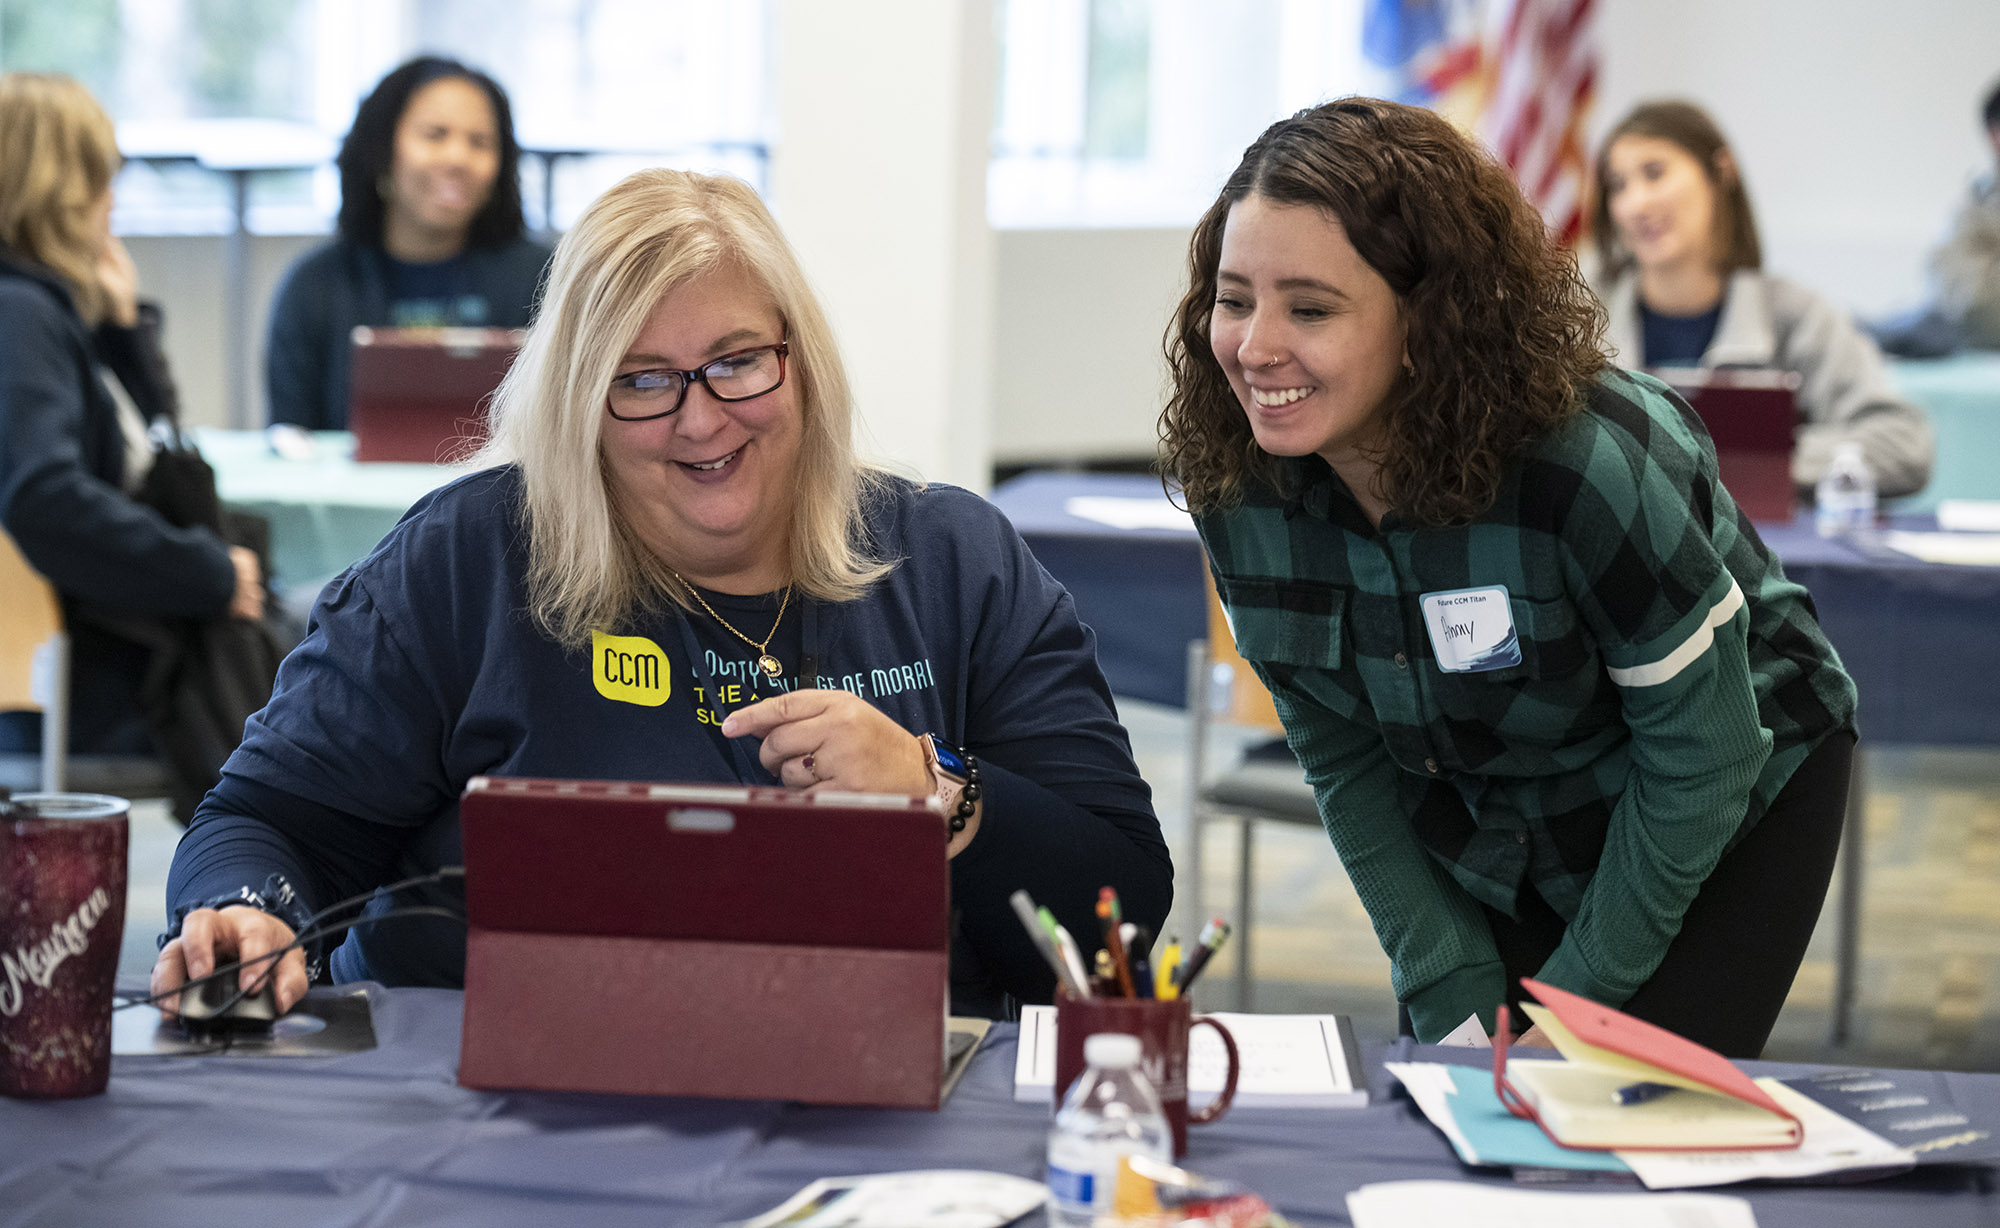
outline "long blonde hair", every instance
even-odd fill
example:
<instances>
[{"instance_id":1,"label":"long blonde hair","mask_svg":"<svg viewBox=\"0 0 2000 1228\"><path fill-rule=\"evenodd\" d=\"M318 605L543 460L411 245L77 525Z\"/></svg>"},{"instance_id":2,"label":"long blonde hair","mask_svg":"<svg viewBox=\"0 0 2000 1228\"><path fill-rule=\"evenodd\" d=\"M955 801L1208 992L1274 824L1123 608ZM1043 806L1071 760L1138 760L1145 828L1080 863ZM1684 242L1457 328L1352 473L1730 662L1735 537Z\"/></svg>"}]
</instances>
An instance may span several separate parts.
<instances>
[{"instance_id":1,"label":"long blonde hair","mask_svg":"<svg viewBox=\"0 0 2000 1228\"><path fill-rule=\"evenodd\" d=\"M53 270L68 286L79 313L88 324L97 324L108 310L107 298L96 272L101 237L92 231L92 216L121 164L112 121L84 86L64 75L20 72L0 75L0 244L17 255Z\"/></svg>"},{"instance_id":2,"label":"long blonde hair","mask_svg":"<svg viewBox=\"0 0 2000 1228\"><path fill-rule=\"evenodd\" d=\"M786 240L752 188L736 179L654 168L628 176L595 201L556 247L549 281L528 339L494 398L487 442L474 459L477 463L518 465L524 477L530 613L540 627L566 646L586 645L593 630L612 630L667 602L689 609L689 597L662 560L641 544L615 507L600 450L607 389L619 363L658 301L670 291L724 264L740 269L770 295L791 346L787 379L796 383L804 421L787 538L791 581L809 597L836 602L856 599L891 566L872 557L863 518L864 505L885 477L856 461L851 394L830 326Z\"/></svg>"}]
</instances>

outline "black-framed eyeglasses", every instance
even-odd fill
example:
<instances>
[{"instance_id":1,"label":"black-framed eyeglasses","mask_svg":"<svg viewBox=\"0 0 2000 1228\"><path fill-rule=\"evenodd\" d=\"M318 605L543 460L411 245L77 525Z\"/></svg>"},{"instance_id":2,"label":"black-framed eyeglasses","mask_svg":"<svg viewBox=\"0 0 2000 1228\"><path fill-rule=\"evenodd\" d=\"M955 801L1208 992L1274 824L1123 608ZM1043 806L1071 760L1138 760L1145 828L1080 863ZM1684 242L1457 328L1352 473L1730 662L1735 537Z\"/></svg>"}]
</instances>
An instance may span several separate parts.
<instances>
[{"instance_id":1,"label":"black-framed eyeglasses","mask_svg":"<svg viewBox=\"0 0 2000 1228\"><path fill-rule=\"evenodd\" d=\"M717 401L736 402L754 399L777 389L784 381L789 345L787 341L726 353L692 370L657 368L629 372L612 378L607 395L607 409L614 418L626 421L646 421L673 414L682 407L690 385L699 381Z\"/></svg>"}]
</instances>

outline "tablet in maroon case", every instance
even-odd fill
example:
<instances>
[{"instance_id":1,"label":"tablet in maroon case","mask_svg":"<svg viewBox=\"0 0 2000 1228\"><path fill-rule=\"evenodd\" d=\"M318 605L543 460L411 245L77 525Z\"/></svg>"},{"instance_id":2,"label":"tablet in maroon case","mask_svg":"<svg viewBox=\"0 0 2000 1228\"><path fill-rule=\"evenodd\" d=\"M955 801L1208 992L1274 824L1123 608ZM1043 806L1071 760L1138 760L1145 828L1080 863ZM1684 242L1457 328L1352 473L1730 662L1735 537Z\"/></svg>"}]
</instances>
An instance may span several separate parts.
<instances>
[{"instance_id":1,"label":"tablet in maroon case","mask_svg":"<svg viewBox=\"0 0 2000 1228\"><path fill-rule=\"evenodd\" d=\"M481 777L469 782L461 803L468 933L460 1083L472 1087L665 1094L931 1108L940 1103L948 1000L949 892L945 823L924 799L848 794L805 795L780 789Z\"/></svg>"}]
</instances>

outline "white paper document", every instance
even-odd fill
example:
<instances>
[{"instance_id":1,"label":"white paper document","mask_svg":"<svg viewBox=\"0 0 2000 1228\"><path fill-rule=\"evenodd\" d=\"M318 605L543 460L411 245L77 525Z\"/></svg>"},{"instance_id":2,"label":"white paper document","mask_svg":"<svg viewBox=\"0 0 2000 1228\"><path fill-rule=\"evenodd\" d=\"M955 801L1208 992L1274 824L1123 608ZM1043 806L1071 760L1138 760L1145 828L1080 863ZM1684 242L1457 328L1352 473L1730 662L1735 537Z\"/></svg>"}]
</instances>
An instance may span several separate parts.
<instances>
[{"instance_id":1,"label":"white paper document","mask_svg":"<svg viewBox=\"0 0 2000 1228\"><path fill-rule=\"evenodd\" d=\"M1476 1011L1437 1043L1442 1045L1484 1049L1492 1048L1491 1038L1486 1032Z\"/></svg>"},{"instance_id":2,"label":"white paper document","mask_svg":"<svg viewBox=\"0 0 2000 1228\"><path fill-rule=\"evenodd\" d=\"M1940 529L1964 532L2000 532L2000 500L1943 499L1937 504L1936 515Z\"/></svg>"},{"instance_id":3,"label":"white paper document","mask_svg":"<svg viewBox=\"0 0 2000 1228\"><path fill-rule=\"evenodd\" d=\"M1805 1138L1797 1149L1692 1151L1623 1151L1615 1152L1651 1190L1730 1184L1743 1181L1795 1179L1843 1171L1878 1169L1894 1172L1915 1166L1915 1155L1873 1133L1768 1076L1755 1082L1802 1122Z\"/></svg>"},{"instance_id":4,"label":"white paper document","mask_svg":"<svg viewBox=\"0 0 2000 1228\"><path fill-rule=\"evenodd\" d=\"M1351 1061L1354 1049L1342 1032L1351 1025L1336 1015L1268 1015L1216 1012L1209 1015L1229 1029L1238 1047L1241 1066L1235 1102L1236 1107L1341 1108L1366 1106L1368 1093ZM1025 1102L1053 1100L1056 1043L1055 1008L1031 1005L1022 1009L1014 1099ZM1223 1045L1213 1029L1197 1025L1190 1035L1188 1085L1195 1109L1220 1092L1226 1079L1227 1059Z\"/></svg>"},{"instance_id":5,"label":"white paper document","mask_svg":"<svg viewBox=\"0 0 2000 1228\"><path fill-rule=\"evenodd\" d=\"M972 1170L929 1170L818 1179L776 1208L735 1228L954 1228L998 1228L1043 1205L1047 1192L1042 1183L1007 1174Z\"/></svg>"},{"instance_id":6,"label":"white paper document","mask_svg":"<svg viewBox=\"0 0 2000 1228\"><path fill-rule=\"evenodd\" d=\"M1928 532L1893 530L1881 534L1880 542L1893 550L1928 562L1963 565L2000 566L2000 533L1980 532Z\"/></svg>"},{"instance_id":7,"label":"white paper document","mask_svg":"<svg viewBox=\"0 0 2000 1228\"><path fill-rule=\"evenodd\" d=\"M1124 529L1152 529L1178 531L1193 534L1195 530L1190 515L1170 502L1162 491L1159 497L1137 498L1110 496L1072 496L1065 501L1065 511L1071 515Z\"/></svg>"},{"instance_id":8,"label":"white paper document","mask_svg":"<svg viewBox=\"0 0 2000 1228\"><path fill-rule=\"evenodd\" d=\"M1756 1228L1752 1207L1738 1197L1708 1194L1669 1194L1550 1192L1454 1181L1404 1181L1365 1185L1347 1195L1347 1208L1355 1228L1409 1228L1414 1225L1475 1225L1479 1228L1602 1228L1605 1224L1623 1228Z\"/></svg>"}]
</instances>

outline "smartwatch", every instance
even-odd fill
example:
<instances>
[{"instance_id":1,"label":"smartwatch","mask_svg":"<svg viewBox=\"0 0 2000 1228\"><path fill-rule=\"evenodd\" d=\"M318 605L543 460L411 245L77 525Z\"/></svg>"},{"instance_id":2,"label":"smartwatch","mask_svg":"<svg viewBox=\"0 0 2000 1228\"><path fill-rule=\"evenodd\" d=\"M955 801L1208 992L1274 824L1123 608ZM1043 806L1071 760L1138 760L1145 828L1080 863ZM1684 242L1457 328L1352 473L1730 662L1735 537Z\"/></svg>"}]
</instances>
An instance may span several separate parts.
<instances>
[{"instance_id":1,"label":"smartwatch","mask_svg":"<svg viewBox=\"0 0 2000 1228\"><path fill-rule=\"evenodd\" d=\"M928 732L916 735L934 781L935 795L948 819L953 833L962 831L974 810L980 795L976 762L970 756L951 746L936 735Z\"/></svg>"}]
</instances>

